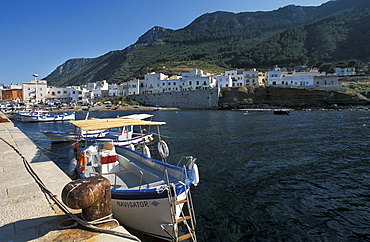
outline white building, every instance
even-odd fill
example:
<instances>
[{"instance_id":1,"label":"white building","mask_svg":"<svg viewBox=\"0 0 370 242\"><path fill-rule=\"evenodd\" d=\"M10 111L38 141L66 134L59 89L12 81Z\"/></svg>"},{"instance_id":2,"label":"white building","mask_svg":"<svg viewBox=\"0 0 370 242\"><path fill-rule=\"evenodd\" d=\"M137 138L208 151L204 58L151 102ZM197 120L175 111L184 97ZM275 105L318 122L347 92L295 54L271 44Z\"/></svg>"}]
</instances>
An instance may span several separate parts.
<instances>
[{"instance_id":1,"label":"white building","mask_svg":"<svg viewBox=\"0 0 370 242\"><path fill-rule=\"evenodd\" d=\"M347 75L354 75L356 74L355 67L348 67L346 68L335 68L335 72L334 75L342 76Z\"/></svg>"},{"instance_id":2,"label":"white building","mask_svg":"<svg viewBox=\"0 0 370 242\"><path fill-rule=\"evenodd\" d=\"M266 79L266 74L258 71L255 69L249 70L239 69L235 70L226 71L224 76L230 76L232 80L232 85L233 87L238 86L260 86L265 85Z\"/></svg>"},{"instance_id":3,"label":"white building","mask_svg":"<svg viewBox=\"0 0 370 242\"><path fill-rule=\"evenodd\" d=\"M175 78L171 77L164 80L161 80L161 91L163 92L180 91L183 87L178 83L180 83L180 79Z\"/></svg>"},{"instance_id":4,"label":"white building","mask_svg":"<svg viewBox=\"0 0 370 242\"><path fill-rule=\"evenodd\" d=\"M72 101L78 101L79 99L79 90L74 87L59 88L57 87L48 87L47 101L48 100L53 100L53 101L57 100L59 101L68 103Z\"/></svg>"},{"instance_id":5,"label":"white building","mask_svg":"<svg viewBox=\"0 0 370 242\"><path fill-rule=\"evenodd\" d=\"M197 89L205 89L212 88L216 86L217 80L215 76L209 74L205 74L200 70L195 69L188 73L182 73L182 76L173 76L169 77L161 73L154 73L156 72L146 74L144 80L140 80L140 93L145 92L157 93L160 92L185 91Z\"/></svg>"},{"instance_id":6,"label":"white building","mask_svg":"<svg viewBox=\"0 0 370 242\"><path fill-rule=\"evenodd\" d=\"M315 76L314 79L314 85L318 87L339 87L339 85L340 87L339 80L338 76Z\"/></svg>"},{"instance_id":7,"label":"white building","mask_svg":"<svg viewBox=\"0 0 370 242\"><path fill-rule=\"evenodd\" d=\"M141 93L140 92L140 81L139 79L135 79L133 80L126 82L128 83L123 84L123 96L133 95Z\"/></svg>"},{"instance_id":8,"label":"white building","mask_svg":"<svg viewBox=\"0 0 370 242\"><path fill-rule=\"evenodd\" d=\"M269 71L267 75L267 81L268 85L275 86L314 86L314 77L317 76L326 76L326 72L320 72L316 70L312 70L308 72L284 71L286 70L283 71L279 68L275 68L275 70L273 71Z\"/></svg>"},{"instance_id":9,"label":"white building","mask_svg":"<svg viewBox=\"0 0 370 242\"><path fill-rule=\"evenodd\" d=\"M244 86L244 77L243 75L244 69L237 69L235 70L226 71L225 73L225 76L230 76L232 81L232 85L233 87L238 86Z\"/></svg>"},{"instance_id":10,"label":"white building","mask_svg":"<svg viewBox=\"0 0 370 242\"><path fill-rule=\"evenodd\" d=\"M217 76L217 83L218 87L222 88L225 87L232 87L233 85L232 79L230 75L219 75L221 76Z\"/></svg>"},{"instance_id":11,"label":"white building","mask_svg":"<svg viewBox=\"0 0 370 242\"><path fill-rule=\"evenodd\" d=\"M120 85L114 84L109 84L108 87L108 92L110 97L115 97L119 96L119 90Z\"/></svg>"},{"instance_id":12,"label":"white building","mask_svg":"<svg viewBox=\"0 0 370 242\"><path fill-rule=\"evenodd\" d=\"M182 73L182 76L179 80L179 85L180 85L182 90L205 89L216 87L217 83L217 78L209 73L205 74L204 74L202 70L195 69L187 73Z\"/></svg>"},{"instance_id":13,"label":"white building","mask_svg":"<svg viewBox=\"0 0 370 242\"><path fill-rule=\"evenodd\" d=\"M28 101L37 103L40 102L45 102L45 101L47 97L47 81L45 80L33 80L29 82L22 82L22 89L23 101L27 102Z\"/></svg>"},{"instance_id":14,"label":"white building","mask_svg":"<svg viewBox=\"0 0 370 242\"><path fill-rule=\"evenodd\" d=\"M107 80L102 80L104 81L99 81L91 83L88 83L86 88L90 91L93 92L94 98L97 98L102 96L102 91L106 93L108 93L109 88L109 84L105 81Z\"/></svg>"},{"instance_id":15,"label":"white building","mask_svg":"<svg viewBox=\"0 0 370 242\"><path fill-rule=\"evenodd\" d=\"M150 93L156 92L154 93L160 92L162 91L161 82L162 80L166 80L168 77L168 76L161 73L157 73L153 72L151 73L145 74L144 79L145 80L140 80L140 92L152 92Z\"/></svg>"}]
</instances>

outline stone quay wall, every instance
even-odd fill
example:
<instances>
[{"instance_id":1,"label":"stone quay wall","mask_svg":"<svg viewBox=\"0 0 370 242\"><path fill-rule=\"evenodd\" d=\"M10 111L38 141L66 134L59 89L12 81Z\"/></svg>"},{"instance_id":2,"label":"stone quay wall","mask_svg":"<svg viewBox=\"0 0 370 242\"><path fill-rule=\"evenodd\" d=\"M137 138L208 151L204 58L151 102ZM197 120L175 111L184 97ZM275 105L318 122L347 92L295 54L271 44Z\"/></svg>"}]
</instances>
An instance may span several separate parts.
<instances>
[{"instance_id":1,"label":"stone quay wall","mask_svg":"<svg viewBox=\"0 0 370 242\"><path fill-rule=\"evenodd\" d=\"M172 92L152 93L148 93L136 95L130 95L131 99L140 103L147 106L151 106L170 107L184 109L218 109L219 97L220 90L216 88L213 89L195 90L179 92Z\"/></svg>"}]
</instances>

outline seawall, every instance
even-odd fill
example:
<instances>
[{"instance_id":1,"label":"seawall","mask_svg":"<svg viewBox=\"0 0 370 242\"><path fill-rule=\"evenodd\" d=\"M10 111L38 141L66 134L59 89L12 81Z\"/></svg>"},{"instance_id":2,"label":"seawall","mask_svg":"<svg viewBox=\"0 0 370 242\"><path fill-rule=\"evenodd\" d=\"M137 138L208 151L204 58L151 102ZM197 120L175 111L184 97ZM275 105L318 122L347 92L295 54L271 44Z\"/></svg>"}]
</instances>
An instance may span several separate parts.
<instances>
[{"instance_id":1,"label":"seawall","mask_svg":"<svg viewBox=\"0 0 370 242\"><path fill-rule=\"evenodd\" d=\"M148 93L136 95L131 95L130 98L135 101L137 101L144 105L149 106L154 106L158 105L162 107L173 107L183 109L218 109L219 95L220 90L215 88L215 89L196 90L180 92L174 92L152 93Z\"/></svg>"}]
</instances>

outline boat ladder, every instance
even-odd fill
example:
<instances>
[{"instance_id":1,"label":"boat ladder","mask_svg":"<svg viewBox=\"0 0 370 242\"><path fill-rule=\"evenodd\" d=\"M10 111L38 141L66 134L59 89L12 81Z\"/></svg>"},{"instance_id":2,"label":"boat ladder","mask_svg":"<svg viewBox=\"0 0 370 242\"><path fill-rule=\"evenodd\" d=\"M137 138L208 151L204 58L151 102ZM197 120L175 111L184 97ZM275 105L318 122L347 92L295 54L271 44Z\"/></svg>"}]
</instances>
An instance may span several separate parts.
<instances>
[{"instance_id":1,"label":"boat ladder","mask_svg":"<svg viewBox=\"0 0 370 242\"><path fill-rule=\"evenodd\" d=\"M184 192L186 195L185 199L179 201L176 191L176 184L170 183L168 191L168 197L170 205L170 213L172 218L173 224L173 233L172 235L162 227L172 238L176 242L187 240L196 242L197 240L195 232L195 228L196 224L195 215L190 189ZM179 230L181 227L181 233L185 233L179 237ZM184 183L179 183L185 187L188 186ZM179 216L175 215L180 212Z\"/></svg>"}]
</instances>

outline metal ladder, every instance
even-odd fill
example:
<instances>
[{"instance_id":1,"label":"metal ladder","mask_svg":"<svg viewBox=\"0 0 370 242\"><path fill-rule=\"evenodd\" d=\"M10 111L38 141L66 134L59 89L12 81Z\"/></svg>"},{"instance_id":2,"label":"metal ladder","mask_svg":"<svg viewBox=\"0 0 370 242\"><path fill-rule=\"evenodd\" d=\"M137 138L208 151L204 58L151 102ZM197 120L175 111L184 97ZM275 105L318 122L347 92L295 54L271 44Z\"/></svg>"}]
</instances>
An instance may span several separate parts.
<instances>
[{"instance_id":1,"label":"metal ladder","mask_svg":"<svg viewBox=\"0 0 370 242\"><path fill-rule=\"evenodd\" d=\"M191 194L190 190L187 192L185 192L186 198L182 200L178 201L178 198L176 192L176 185L172 183L170 185L169 183L168 197L170 204L170 213L172 218L173 224L173 236L172 234L173 241L177 242L182 241L189 239L191 241L196 242L197 240L195 232L195 227L196 225L195 214ZM176 207L182 205L183 203L183 207L180 213L180 217L176 219ZM184 235L179 236L179 229L180 225L184 232L185 231ZM187 184L181 183L185 188L186 185Z\"/></svg>"}]
</instances>

